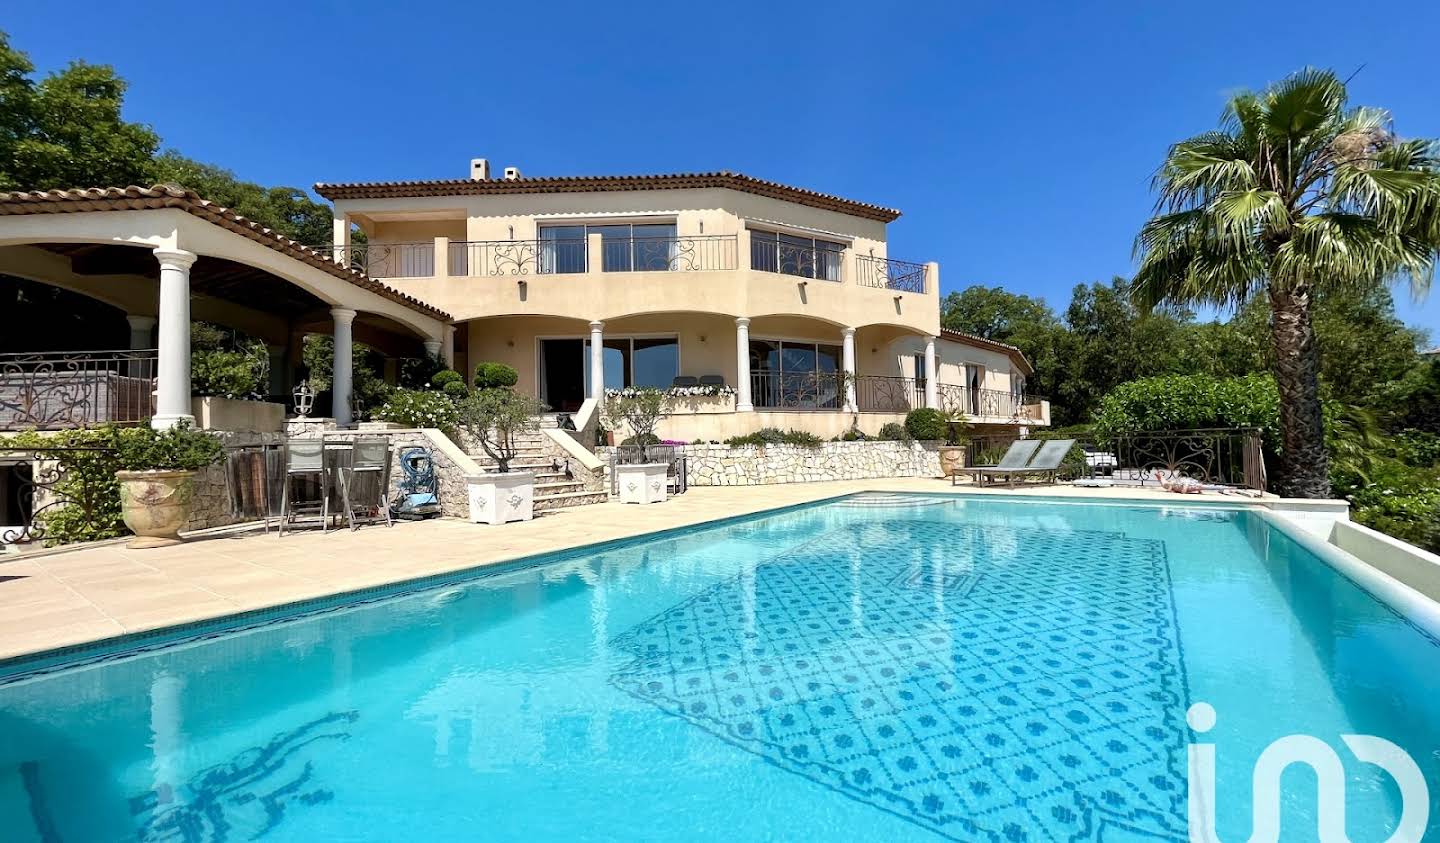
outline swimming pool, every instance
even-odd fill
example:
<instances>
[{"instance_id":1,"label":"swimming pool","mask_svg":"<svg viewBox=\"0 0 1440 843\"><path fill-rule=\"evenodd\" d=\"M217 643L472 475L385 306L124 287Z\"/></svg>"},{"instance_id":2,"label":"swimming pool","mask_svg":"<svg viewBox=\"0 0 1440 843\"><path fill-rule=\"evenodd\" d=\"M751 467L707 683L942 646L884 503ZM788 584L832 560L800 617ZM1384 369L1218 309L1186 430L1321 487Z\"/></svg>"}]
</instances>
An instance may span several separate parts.
<instances>
[{"instance_id":1,"label":"swimming pool","mask_svg":"<svg viewBox=\"0 0 1440 843\"><path fill-rule=\"evenodd\" d=\"M1213 705L1219 722L1202 738L1216 747L1220 838L1249 837L1251 766L1266 744L1294 732L1318 736L1345 757L1351 838L1383 841L1399 815L1398 794L1383 773L1344 754L1340 734L1377 734L1410 751L1429 781L1438 781L1440 644L1252 512L1241 509L1045 503L991 497L863 495L798 509L507 565L430 588L204 634L0 676L0 826L20 841L163 840L1105 840L1186 838L1187 708L1196 701ZM1286 775L1285 837L1314 838L1314 786L1302 771Z\"/></svg>"}]
</instances>

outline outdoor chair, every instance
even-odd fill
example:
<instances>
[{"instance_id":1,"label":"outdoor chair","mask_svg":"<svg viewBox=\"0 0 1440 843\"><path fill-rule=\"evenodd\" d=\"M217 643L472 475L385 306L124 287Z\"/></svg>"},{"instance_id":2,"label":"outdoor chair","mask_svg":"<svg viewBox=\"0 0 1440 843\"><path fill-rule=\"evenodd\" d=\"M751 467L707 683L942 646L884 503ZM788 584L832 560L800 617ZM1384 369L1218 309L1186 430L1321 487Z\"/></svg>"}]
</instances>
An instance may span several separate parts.
<instances>
[{"instance_id":1,"label":"outdoor chair","mask_svg":"<svg viewBox=\"0 0 1440 843\"><path fill-rule=\"evenodd\" d=\"M1005 477L1007 486L1013 487L1017 482L1033 475L1040 475L1042 483L1047 482L1052 483L1056 482L1061 464L1075 444L1074 439L1061 439L1057 440L1047 440L1042 443L1030 461L1022 467L1005 469L1001 471L986 471L984 477Z\"/></svg>"},{"instance_id":2,"label":"outdoor chair","mask_svg":"<svg viewBox=\"0 0 1440 843\"><path fill-rule=\"evenodd\" d=\"M699 385L699 379L694 376L675 376L672 381L672 388L693 387Z\"/></svg>"},{"instance_id":3,"label":"outdoor chair","mask_svg":"<svg viewBox=\"0 0 1440 843\"><path fill-rule=\"evenodd\" d=\"M361 526L356 517L356 508L361 510L363 520L377 522L383 518L387 526L393 526L387 496L390 471L390 446L388 437L357 437L353 442L350 464L340 468L340 488L345 517L352 531Z\"/></svg>"},{"instance_id":4,"label":"outdoor chair","mask_svg":"<svg viewBox=\"0 0 1440 843\"><path fill-rule=\"evenodd\" d=\"M715 375L704 375L699 378L699 385L704 386L709 386L722 387L726 385L725 378L721 375Z\"/></svg>"},{"instance_id":5,"label":"outdoor chair","mask_svg":"<svg viewBox=\"0 0 1440 843\"><path fill-rule=\"evenodd\" d=\"M952 485L957 485L959 477L963 474L972 476L977 484L984 485L986 477L1006 476L1024 467L1032 458L1040 446L1040 440L1026 439L1018 439L1011 443L1006 452L995 466L976 466L951 475Z\"/></svg>"},{"instance_id":6,"label":"outdoor chair","mask_svg":"<svg viewBox=\"0 0 1440 843\"><path fill-rule=\"evenodd\" d=\"M328 528L330 487L328 470L325 464L325 447L322 439L302 440L292 439L285 445L283 490L281 497L279 535L284 536L286 526L292 522L297 510L292 494L292 487L297 479L313 479L319 490L318 510L321 517L322 532ZM308 503L304 505L308 509L315 507L315 503Z\"/></svg>"}]
</instances>

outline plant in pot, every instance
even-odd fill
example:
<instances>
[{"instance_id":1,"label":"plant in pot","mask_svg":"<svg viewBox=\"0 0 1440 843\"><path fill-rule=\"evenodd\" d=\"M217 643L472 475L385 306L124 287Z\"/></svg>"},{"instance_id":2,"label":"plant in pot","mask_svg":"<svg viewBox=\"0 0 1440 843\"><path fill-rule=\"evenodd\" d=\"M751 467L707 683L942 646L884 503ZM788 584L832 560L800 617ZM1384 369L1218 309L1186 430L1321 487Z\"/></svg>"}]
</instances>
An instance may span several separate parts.
<instances>
[{"instance_id":1,"label":"plant in pot","mask_svg":"<svg viewBox=\"0 0 1440 843\"><path fill-rule=\"evenodd\" d=\"M179 532L186 524L193 500L195 472L220 462L223 457L223 446L215 437L182 424L167 430L157 431L147 427L130 428L116 432L117 471L115 475L120 487L121 514L125 525L137 536L126 545L131 548L147 548L174 544L180 541Z\"/></svg>"},{"instance_id":2,"label":"plant in pot","mask_svg":"<svg viewBox=\"0 0 1440 843\"><path fill-rule=\"evenodd\" d=\"M654 432L661 419L669 414L671 398L665 391L652 388L631 388L623 391L607 392L602 413L603 423L611 430L628 429L635 447L621 449L615 470L620 502L645 504L665 501L667 492L668 462L650 462L650 444L660 441Z\"/></svg>"},{"instance_id":3,"label":"plant in pot","mask_svg":"<svg viewBox=\"0 0 1440 843\"><path fill-rule=\"evenodd\" d=\"M943 442L938 449L938 455L942 477L949 477L960 472L964 467L966 450L964 433L966 428L966 423L963 417L948 416L937 409L923 408L914 410L907 415L905 426L907 433L915 440Z\"/></svg>"},{"instance_id":4,"label":"plant in pot","mask_svg":"<svg viewBox=\"0 0 1440 843\"><path fill-rule=\"evenodd\" d=\"M519 450L518 436L537 429L537 416L547 408L535 398L504 387L478 389L459 404L460 427L496 464L496 471L467 477L471 521L477 523L502 524L510 521L529 520L533 517L533 472L511 471L511 464Z\"/></svg>"}]
</instances>

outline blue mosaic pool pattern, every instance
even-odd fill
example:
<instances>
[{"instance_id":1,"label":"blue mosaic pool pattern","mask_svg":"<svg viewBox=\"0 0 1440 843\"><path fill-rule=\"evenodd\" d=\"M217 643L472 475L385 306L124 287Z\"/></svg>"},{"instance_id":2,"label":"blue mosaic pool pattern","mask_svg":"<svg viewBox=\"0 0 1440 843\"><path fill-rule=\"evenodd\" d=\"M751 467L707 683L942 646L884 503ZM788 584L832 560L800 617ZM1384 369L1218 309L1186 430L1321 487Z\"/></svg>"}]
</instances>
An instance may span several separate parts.
<instances>
[{"instance_id":1,"label":"blue mosaic pool pattern","mask_svg":"<svg viewBox=\"0 0 1440 843\"><path fill-rule=\"evenodd\" d=\"M697 595L618 636L611 644L636 658L611 678L615 686L784 769L956 840L1097 840L1121 830L1157 839L1185 840L1184 720L1186 693L1164 544L1114 532L1025 529L928 520L839 527Z\"/></svg>"}]
</instances>

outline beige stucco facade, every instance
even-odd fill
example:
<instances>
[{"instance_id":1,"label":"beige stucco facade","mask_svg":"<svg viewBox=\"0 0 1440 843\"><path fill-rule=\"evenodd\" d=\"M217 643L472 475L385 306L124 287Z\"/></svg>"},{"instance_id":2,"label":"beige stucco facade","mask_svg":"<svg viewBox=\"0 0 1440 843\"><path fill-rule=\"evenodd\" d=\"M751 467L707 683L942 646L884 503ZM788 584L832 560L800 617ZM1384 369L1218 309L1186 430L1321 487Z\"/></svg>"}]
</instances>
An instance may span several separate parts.
<instances>
[{"instance_id":1,"label":"beige stucco facade","mask_svg":"<svg viewBox=\"0 0 1440 843\"><path fill-rule=\"evenodd\" d=\"M454 316L459 334L454 362L464 372L483 361L502 362L518 370L520 388L571 412L579 402L572 382L563 400L554 399L555 355L574 356L570 379L583 379L590 398L594 369L585 344L596 335L607 341L673 339L675 376L715 379L744 392L754 383L754 409L744 406L747 395L678 408L659 432L676 439L721 439L768 426L793 427L832 437L856 426L873 435L884 422L903 420L905 409L931 404L972 421L1002 424L1047 424L1047 408L1021 398L1028 366L1015 352L940 336L939 265L921 260L890 260L885 222L863 208L854 213L813 205L806 195L790 200L729 188L595 190L545 186L545 192L467 192L462 182L454 195L402 195L406 185L382 187L376 195L354 198L354 191L335 198L335 253L366 262L373 276ZM848 398L832 391L812 409L773 405L775 388L746 361L756 340L820 344L818 353L838 355L849 334L854 379ZM650 272L616 266L607 250L615 247L592 228L559 244L541 239L548 226L614 226L627 224L674 226L668 253ZM811 238L834 250L824 271L784 272L764 261L765 237ZM935 389L927 391L927 344L933 356ZM351 248L351 231L363 232L365 245ZM435 192L428 183L415 183L419 193Z\"/></svg>"}]
</instances>

